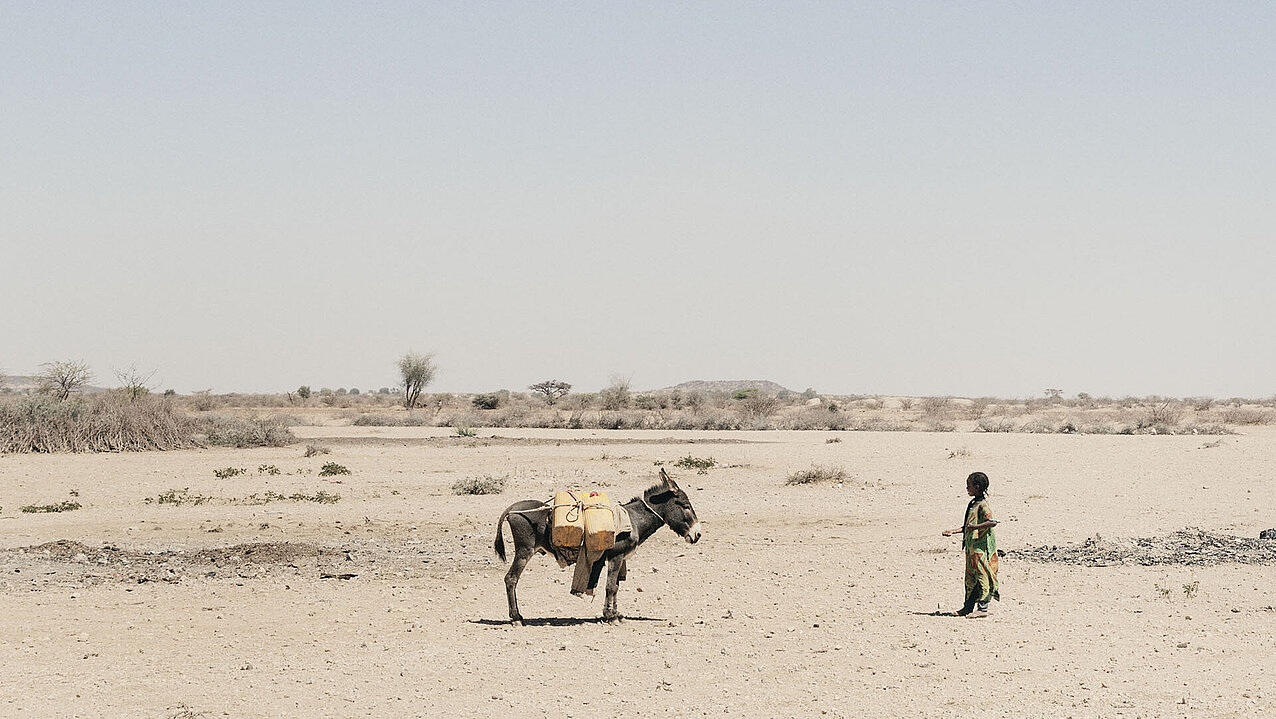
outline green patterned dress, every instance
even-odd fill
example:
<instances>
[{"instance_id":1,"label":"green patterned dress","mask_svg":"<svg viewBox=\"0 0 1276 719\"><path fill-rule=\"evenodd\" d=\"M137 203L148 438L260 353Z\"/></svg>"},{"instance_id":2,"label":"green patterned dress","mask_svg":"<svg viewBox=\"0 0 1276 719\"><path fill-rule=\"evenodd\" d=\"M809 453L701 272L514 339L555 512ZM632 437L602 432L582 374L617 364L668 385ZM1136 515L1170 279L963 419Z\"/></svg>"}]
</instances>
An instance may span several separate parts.
<instances>
[{"instance_id":1,"label":"green patterned dress","mask_svg":"<svg viewBox=\"0 0 1276 719\"><path fill-rule=\"evenodd\" d=\"M994 528L964 531L963 544L966 560L965 579L966 605L973 606L975 602L986 603L990 598L999 600L998 573L998 559ZM995 519L986 498L971 499L966 512L963 528Z\"/></svg>"}]
</instances>

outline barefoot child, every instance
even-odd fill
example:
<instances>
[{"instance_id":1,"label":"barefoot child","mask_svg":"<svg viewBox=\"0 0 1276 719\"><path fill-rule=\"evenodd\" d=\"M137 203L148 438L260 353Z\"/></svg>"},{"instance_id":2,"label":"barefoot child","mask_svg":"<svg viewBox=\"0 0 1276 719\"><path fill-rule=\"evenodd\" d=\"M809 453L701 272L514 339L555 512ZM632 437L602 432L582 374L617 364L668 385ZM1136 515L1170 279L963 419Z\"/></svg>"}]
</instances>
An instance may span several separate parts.
<instances>
[{"instance_id":1,"label":"barefoot child","mask_svg":"<svg viewBox=\"0 0 1276 719\"><path fill-rule=\"evenodd\" d=\"M967 492L972 498L967 507L962 528L943 531L944 537L962 533L966 564L965 575L965 601L961 610L955 613L960 616L982 617L987 616L990 599L999 599L998 582L998 560L994 528L997 522L992 515L986 496L990 479L982 472L973 472L967 479L966 486Z\"/></svg>"}]
</instances>

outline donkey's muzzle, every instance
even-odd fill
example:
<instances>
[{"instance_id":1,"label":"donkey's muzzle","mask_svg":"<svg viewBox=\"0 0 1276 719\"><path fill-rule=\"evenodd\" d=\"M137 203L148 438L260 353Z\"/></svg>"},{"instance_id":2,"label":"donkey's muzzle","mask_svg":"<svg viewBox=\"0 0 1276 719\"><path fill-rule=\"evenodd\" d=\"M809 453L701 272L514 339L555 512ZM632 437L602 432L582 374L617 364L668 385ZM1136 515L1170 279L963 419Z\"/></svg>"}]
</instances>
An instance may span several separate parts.
<instances>
[{"instance_id":1,"label":"donkey's muzzle","mask_svg":"<svg viewBox=\"0 0 1276 719\"><path fill-rule=\"evenodd\" d=\"M699 522L697 521L692 525L684 536L685 541L691 544L698 542L701 537L701 531Z\"/></svg>"}]
</instances>

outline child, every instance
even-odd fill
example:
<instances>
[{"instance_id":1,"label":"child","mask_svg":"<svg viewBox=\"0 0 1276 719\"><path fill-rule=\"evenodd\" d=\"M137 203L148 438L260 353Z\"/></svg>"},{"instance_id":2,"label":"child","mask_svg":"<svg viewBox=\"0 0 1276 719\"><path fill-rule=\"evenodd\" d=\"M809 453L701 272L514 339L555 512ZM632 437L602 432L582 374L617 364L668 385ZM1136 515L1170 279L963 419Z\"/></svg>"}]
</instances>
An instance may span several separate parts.
<instances>
[{"instance_id":1,"label":"child","mask_svg":"<svg viewBox=\"0 0 1276 719\"><path fill-rule=\"evenodd\" d=\"M965 576L965 602L956 615L974 618L987 616L990 598L999 600L998 581L998 559L994 528L997 522L992 515L986 496L990 481L984 472L974 472L968 476L966 484L967 493L973 498L967 507L962 528L943 531L943 537L962 533L966 563Z\"/></svg>"}]
</instances>

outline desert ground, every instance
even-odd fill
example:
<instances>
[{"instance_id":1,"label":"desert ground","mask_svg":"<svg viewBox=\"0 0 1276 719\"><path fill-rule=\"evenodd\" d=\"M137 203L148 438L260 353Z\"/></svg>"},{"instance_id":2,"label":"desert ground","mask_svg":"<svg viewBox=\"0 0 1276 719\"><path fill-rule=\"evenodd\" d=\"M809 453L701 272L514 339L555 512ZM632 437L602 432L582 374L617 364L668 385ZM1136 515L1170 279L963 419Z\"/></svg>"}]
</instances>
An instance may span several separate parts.
<instances>
[{"instance_id":1,"label":"desert ground","mask_svg":"<svg viewBox=\"0 0 1276 719\"><path fill-rule=\"evenodd\" d=\"M303 426L297 444L275 448L0 456L0 657L7 672L0 700L2 717L778 717L1252 717L1276 714L1276 586L1257 533L1276 524L1276 427L1255 426L1229 437L897 432L483 429L472 439L435 427ZM625 501L655 481L659 463L691 496L705 533L695 546L663 529L637 551L620 591L621 624L600 623L602 599L569 596L570 575L546 556L534 559L518 592L526 627L509 626L500 564L492 553L496 517L517 498L545 499L558 488L602 488ZM985 620L941 616L962 601L962 560L958 540L939 533L960 523L966 473L988 472L1002 550L1002 599ZM1239 563L1226 551L1148 552L1186 528L1252 541L1259 558ZM1105 548L1108 566L1040 561L1053 548ZM846 470L841 482L787 487L785 478L814 464ZM509 480L503 494L456 496L456 480L489 476ZM22 505L80 503L78 511L23 514ZM705 473L675 465L688 456L715 460ZM319 476L328 462L346 466L349 475ZM307 444L324 445L330 453L304 457ZM225 467L248 471L218 479Z\"/></svg>"}]
</instances>

